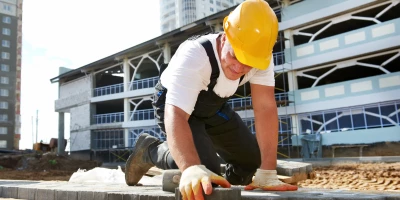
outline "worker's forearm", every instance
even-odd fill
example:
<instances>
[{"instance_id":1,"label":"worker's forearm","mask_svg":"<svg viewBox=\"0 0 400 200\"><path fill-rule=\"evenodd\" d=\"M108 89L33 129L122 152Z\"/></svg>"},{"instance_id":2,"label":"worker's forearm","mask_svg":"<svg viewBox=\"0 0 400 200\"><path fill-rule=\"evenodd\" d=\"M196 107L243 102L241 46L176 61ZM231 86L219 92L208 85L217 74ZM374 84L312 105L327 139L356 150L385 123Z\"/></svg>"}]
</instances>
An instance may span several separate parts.
<instances>
[{"instance_id":1,"label":"worker's forearm","mask_svg":"<svg viewBox=\"0 0 400 200\"><path fill-rule=\"evenodd\" d=\"M167 140L170 151L173 157L175 162L182 172L189 167L194 165L198 165L201 163L193 141L191 130L189 126L188 121L184 116L177 114L176 110L174 110L179 108L170 105L166 106L165 119L165 125L167 136Z\"/></svg>"},{"instance_id":2,"label":"worker's forearm","mask_svg":"<svg viewBox=\"0 0 400 200\"><path fill-rule=\"evenodd\" d=\"M277 111L276 107L269 109L266 111L255 112L256 137L260 148L261 156L262 163L260 168L267 170L276 170L277 158L278 132L278 118Z\"/></svg>"}]
</instances>

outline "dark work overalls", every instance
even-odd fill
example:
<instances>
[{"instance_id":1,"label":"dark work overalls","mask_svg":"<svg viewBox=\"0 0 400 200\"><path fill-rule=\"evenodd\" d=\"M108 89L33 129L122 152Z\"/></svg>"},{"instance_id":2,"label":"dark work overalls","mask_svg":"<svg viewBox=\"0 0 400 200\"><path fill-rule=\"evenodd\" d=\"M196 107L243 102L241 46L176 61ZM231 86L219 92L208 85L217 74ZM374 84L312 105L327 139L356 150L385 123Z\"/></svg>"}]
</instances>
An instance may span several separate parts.
<instances>
[{"instance_id":1,"label":"dark work overalls","mask_svg":"<svg viewBox=\"0 0 400 200\"><path fill-rule=\"evenodd\" d=\"M211 42L203 37L197 39L205 49L212 67L212 71L208 87L208 91L203 90L199 94L194 110L189 119L188 122L192 132L194 143L202 164L212 171L217 174L221 174L220 167L220 161L216 153L227 163L225 177L232 185L242 185L249 184L256 170L260 166L261 162L260 150L255 137L244 123L238 114L231 109L227 102L229 98L220 98L213 90L220 72ZM167 90L162 85L160 80L156 86L156 91L154 95L153 106L156 111L156 116L158 124L161 129L165 134L164 119L164 108ZM166 141L151 150L157 153L156 166L163 169L179 169L169 152Z\"/></svg>"}]
</instances>

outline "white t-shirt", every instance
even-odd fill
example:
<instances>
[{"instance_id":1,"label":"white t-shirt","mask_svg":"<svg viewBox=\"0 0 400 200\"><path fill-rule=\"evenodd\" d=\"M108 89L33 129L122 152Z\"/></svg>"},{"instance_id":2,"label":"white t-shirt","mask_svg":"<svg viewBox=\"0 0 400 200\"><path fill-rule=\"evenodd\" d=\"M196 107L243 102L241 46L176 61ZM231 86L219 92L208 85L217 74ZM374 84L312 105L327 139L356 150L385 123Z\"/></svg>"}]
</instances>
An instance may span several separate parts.
<instances>
[{"instance_id":1,"label":"white t-shirt","mask_svg":"<svg viewBox=\"0 0 400 200\"><path fill-rule=\"evenodd\" d=\"M194 40L188 40L181 44L170 61L167 67L162 74L160 79L162 84L168 91L166 97L166 103L176 106L180 108L190 115L193 111L199 94L201 90L208 90L212 68L205 50L199 42ZM258 84L268 86L275 86L274 71L274 64L272 58L270 66L266 70L252 69L244 76L243 80L239 83L240 79L234 80L229 80L225 75L221 67L220 59L219 59L216 47L216 40L219 34L210 34L201 37L206 37L212 44L214 52L220 71L219 77L213 91L219 96L224 98L232 96L240 85L242 85L248 81L253 84Z\"/></svg>"}]
</instances>

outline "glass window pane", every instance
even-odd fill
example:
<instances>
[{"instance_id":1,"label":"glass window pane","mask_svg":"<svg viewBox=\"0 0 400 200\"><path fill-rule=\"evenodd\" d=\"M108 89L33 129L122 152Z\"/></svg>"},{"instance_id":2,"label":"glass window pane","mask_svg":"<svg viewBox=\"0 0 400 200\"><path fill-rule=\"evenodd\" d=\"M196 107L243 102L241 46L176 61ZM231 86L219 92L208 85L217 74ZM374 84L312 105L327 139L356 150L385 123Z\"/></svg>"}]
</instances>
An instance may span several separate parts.
<instances>
[{"instance_id":1,"label":"glass window pane","mask_svg":"<svg viewBox=\"0 0 400 200\"><path fill-rule=\"evenodd\" d=\"M301 127L301 133L304 134L311 133L311 121L305 119L307 119L307 116L302 116L300 117L301 121L300 119Z\"/></svg>"},{"instance_id":2,"label":"glass window pane","mask_svg":"<svg viewBox=\"0 0 400 200\"><path fill-rule=\"evenodd\" d=\"M323 116L322 114L318 114L316 115L312 115L312 121L313 119L312 123L313 129L312 129L314 134L318 132L320 128L322 129L319 131L324 131L324 127L321 127L323 124L324 123Z\"/></svg>"},{"instance_id":3,"label":"glass window pane","mask_svg":"<svg viewBox=\"0 0 400 200\"><path fill-rule=\"evenodd\" d=\"M354 130L361 129L365 129L365 123L364 112L362 108L357 108L359 109L351 109L352 118L354 129Z\"/></svg>"},{"instance_id":4,"label":"glass window pane","mask_svg":"<svg viewBox=\"0 0 400 200\"><path fill-rule=\"evenodd\" d=\"M378 107L375 107L371 108L365 108L365 112L367 125L368 128L381 127L381 124L379 112L379 108Z\"/></svg>"},{"instance_id":5,"label":"glass window pane","mask_svg":"<svg viewBox=\"0 0 400 200\"><path fill-rule=\"evenodd\" d=\"M397 102L396 107L397 111L396 109L397 115L397 120L399 121L397 121L399 125L400 123L400 111L399 113L400 109L400 103L398 103Z\"/></svg>"},{"instance_id":6,"label":"glass window pane","mask_svg":"<svg viewBox=\"0 0 400 200\"><path fill-rule=\"evenodd\" d=\"M394 104L392 105L388 105L382 106L380 107L381 115L387 117L393 121L393 122L397 123L397 117L394 113L396 109ZM382 118L382 125L385 126L393 126L396 125L386 119L384 118ZM390 115L392 116L389 116Z\"/></svg>"},{"instance_id":7,"label":"glass window pane","mask_svg":"<svg viewBox=\"0 0 400 200\"><path fill-rule=\"evenodd\" d=\"M332 113L324 113L325 123L326 123L325 126L326 132L334 132L338 131L338 127L337 123L336 112Z\"/></svg>"}]
</instances>

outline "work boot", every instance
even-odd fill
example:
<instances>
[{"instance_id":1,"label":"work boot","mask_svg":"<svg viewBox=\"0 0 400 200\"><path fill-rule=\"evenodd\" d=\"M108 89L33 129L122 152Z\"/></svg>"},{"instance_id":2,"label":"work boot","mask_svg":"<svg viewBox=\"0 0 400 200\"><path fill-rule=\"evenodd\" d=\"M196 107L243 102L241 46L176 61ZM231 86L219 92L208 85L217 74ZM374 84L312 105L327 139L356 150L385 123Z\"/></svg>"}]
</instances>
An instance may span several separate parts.
<instances>
[{"instance_id":1,"label":"work boot","mask_svg":"<svg viewBox=\"0 0 400 200\"><path fill-rule=\"evenodd\" d=\"M150 154L150 150L149 152L150 147L155 147L162 143L159 139L145 133L140 135L135 145L133 152L129 157L126 163L125 170L125 180L127 185L132 186L136 185L140 180L148 171L151 167L156 166L151 159Z\"/></svg>"}]
</instances>

